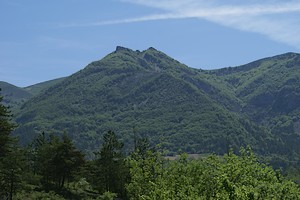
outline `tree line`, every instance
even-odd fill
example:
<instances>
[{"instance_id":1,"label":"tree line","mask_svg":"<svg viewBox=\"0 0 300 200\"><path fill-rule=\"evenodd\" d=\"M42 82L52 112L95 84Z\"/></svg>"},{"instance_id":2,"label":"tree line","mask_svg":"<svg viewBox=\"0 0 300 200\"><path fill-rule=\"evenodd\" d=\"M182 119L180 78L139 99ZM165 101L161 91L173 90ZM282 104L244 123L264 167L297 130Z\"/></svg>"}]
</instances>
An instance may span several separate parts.
<instances>
[{"instance_id":1,"label":"tree line","mask_svg":"<svg viewBox=\"0 0 300 200\"><path fill-rule=\"evenodd\" d=\"M300 193L299 186L283 177L281 173L258 161L250 148L241 148L239 155L230 151L224 156L211 155L198 159L189 159L187 154L182 154L178 160L167 160L160 149L151 146L147 139L134 137L134 149L126 156L123 150L124 145L113 131L109 131L103 135L103 143L95 153L94 159L86 159L84 153L76 148L66 133L60 136L43 132L39 135L26 147L19 147L17 139L10 134L16 126L11 122L11 115L9 109L0 102L0 199L117 199L131 199L135 200L154 199L232 199L300 199Z\"/></svg>"}]
</instances>

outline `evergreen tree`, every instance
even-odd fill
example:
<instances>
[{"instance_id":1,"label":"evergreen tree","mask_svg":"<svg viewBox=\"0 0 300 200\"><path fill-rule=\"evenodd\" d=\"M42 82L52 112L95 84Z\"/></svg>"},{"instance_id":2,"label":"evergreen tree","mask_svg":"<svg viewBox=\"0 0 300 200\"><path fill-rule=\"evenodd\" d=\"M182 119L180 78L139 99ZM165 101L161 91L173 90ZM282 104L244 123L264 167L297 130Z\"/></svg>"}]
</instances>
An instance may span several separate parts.
<instances>
[{"instance_id":1,"label":"evergreen tree","mask_svg":"<svg viewBox=\"0 0 300 200\"><path fill-rule=\"evenodd\" d=\"M8 108L2 104L3 97L1 95L0 97L0 158L5 157L6 155L9 151L10 146L13 140L11 136L10 135L15 126L11 121L11 117L12 117L11 113ZM1 88L0 90L1 92Z\"/></svg>"},{"instance_id":2,"label":"evergreen tree","mask_svg":"<svg viewBox=\"0 0 300 200\"><path fill-rule=\"evenodd\" d=\"M56 145L55 150L55 156L54 156L52 161L55 168L54 175L55 173L55 178L57 181L59 188L63 188L66 180L71 180L77 175L80 170L80 167L83 166L84 162L84 156L80 151L76 149L74 145L70 139L66 134L64 134L61 142Z\"/></svg>"},{"instance_id":3,"label":"evergreen tree","mask_svg":"<svg viewBox=\"0 0 300 200\"><path fill-rule=\"evenodd\" d=\"M13 195L19 187L21 179L20 180L20 175L22 171L21 168L21 155L20 151L17 147L16 143L16 139L10 135L15 126L11 121L12 116L8 108L2 104L3 97L0 96L0 198L5 198L12 199Z\"/></svg>"},{"instance_id":4,"label":"evergreen tree","mask_svg":"<svg viewBox=\"0 0 300 200\"><path fill-rule=\"evenodd\" d=\"M119 196L125 196L125 183L129 173L126 166L125 162L125 158L122 152L123 144L122 142L118 141L117 137L113 131L108 131L103 137L103 144L100 150L96 155L97 157L94 163L94 167L93 172L95 178L94 183L99 192L103 193L104 192L113 192L119 194Z\"/></svg>"},{"instance_id":5,"label":"evergreen tree","mask_svg":"<svg viewBox=\"0 0 300 200\"><path fill-rule=\"evenodd\" d=\"M85 163L84 156L80 151L76 149L74 145L70 139L66 134L63 135L61 141L58 136L51 135L47 139L44 133L42 135L38 136L33 145L31 150L34 169L33 167L34 173L41 175L41 182L45 190L49 190L54 187L58 189L62 189L64 187L66 180L72 181L77 174Z\"/></svg>"},{"instance_id":6,"label":"evergreen tree","mask_svg":"<svg viewBox=\"0 0 300 200\"><path fill-rule=\"evenodd\" d=\"M0 188L1 192L0 193L0 197L2 196L6 196L6 198L11 199L9 200L13 199L13 195L22 187L23 172L23 168L25 164L24 157L24 152L19 148L15 145L14 144L14 149L8 152L6 157L1 158L0 165Z\"/></svg>"}]
</instances>

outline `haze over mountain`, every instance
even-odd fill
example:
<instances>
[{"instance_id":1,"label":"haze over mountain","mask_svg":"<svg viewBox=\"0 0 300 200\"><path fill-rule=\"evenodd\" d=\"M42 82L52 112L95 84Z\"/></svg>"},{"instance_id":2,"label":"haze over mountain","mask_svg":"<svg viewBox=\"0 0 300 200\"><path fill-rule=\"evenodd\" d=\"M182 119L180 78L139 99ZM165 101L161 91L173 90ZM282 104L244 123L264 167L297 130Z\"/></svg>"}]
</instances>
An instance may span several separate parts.
<instances>
[{"instance_id":1,"label":"haze over mountain","mask_svg":"<svg viewBox=\"0 0 300 200\"><path fill-rule=\"evenodd\" d=\"M299 78L300 58L299 54L289 53L256 61L239 67L224 68L219 70L203 70L190 68L159 51L153 48L140 52L118 46L115 51L98 61L93 62L80 71L72 75L47 86L24 104L16 112L15 119L19 126L14 133L20 136L22 144L27 143L42 131L60 133L67 132L73 139L78 147L87 151L92 151L98 148L102 134L109 130L115 130L122 138L129 149L132 144L134 132L149 139L154 144L160 143L162 147L172 153L184 151L191 153L207 153L214 152L220 154L227 152L229 147L237 149L241 146L251 145L255 151L261 155L272 156L274 165L284 159L289 159L294 162L298 162L300 151L298 144L300 140L299 134L300 130L299 108L300 104Z\"/></svg>"}]
</instances>

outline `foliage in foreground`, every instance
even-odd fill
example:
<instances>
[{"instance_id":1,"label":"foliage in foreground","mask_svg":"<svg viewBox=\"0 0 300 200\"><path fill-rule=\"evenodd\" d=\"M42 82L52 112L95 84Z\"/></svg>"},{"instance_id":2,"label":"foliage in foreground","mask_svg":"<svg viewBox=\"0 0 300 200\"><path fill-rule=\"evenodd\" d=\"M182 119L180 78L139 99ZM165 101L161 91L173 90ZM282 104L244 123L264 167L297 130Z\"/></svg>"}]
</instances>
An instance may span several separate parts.
<instances>
[{"instance_id":1,"label":"foliage in foreground","mask_svg":"<svg viewBox=\"0 0 300 200\"><path fill-rule=\"evenodd\" d=\"M186 155L182 155L180 159L176 161L165 161L158 153L147 151L147 157L137 157L130 159L131 182L126 186L131 199L172 199L176 200L187 199L193 200L198 199L287 199L300 199L300 188L294 183L284 179L280 173L265 165L258 162L252 152L241 148L240 157L231 152L223 157L213 155L201 160L188 160Z\"/></svg>"}]
</instances>

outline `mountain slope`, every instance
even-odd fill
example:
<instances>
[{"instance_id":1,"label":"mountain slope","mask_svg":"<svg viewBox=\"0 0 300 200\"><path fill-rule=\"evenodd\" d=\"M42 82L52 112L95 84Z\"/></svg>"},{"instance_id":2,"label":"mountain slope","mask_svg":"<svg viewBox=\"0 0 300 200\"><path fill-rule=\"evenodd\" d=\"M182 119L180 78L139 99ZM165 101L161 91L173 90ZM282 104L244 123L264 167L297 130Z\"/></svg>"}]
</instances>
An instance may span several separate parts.
<instances>
[{"instance_id":1,"label":"mountain slope","mask_svg":"<svg viewBox=\"0 0 300 200\"><path fill-rule=\"evenodd\" d=\"M43 91L60 82L65 78L59 78L52 80L43 82L29 86L24 88L18 87L9 83L8 83L1 81L0 82L1 94L4 98L3 103L7 106L11 107L11 108L13 112L14 113L18 111L20 106L21 106L30 99L35 96L39 94Z\"/></svg>"},{"instance_id":2,"label":"mountain slope","mask_svg":"<svg viewBox=\"0 0 300 200\"><path fill-rule=\"evenodd\" d=\"M235 91L237 97L243 101L247 105L246 108L257 110L263 109L263 112L270 112L270 114L274 114L282 112L287 113L299 108L300 104L298 100L299 86L298 84L300 79L299 75L300 71L300 54L290 53L264 59L242 66L234 68L227 68L215 71L216 74L223 77L225 81L229 83ZM266 117L267 113L259 113L259 115L265 114L263 117Z\"/></svg>"},{"instance_id":3,"label":"mountain slope","mask_svg":"<svg viewBox=\"0 0 300 200\"><path fill-rule=\"evenodd\" d=\"M0 80L1 96L3 96L4 97L3 102L6 106L10 106L13 109L15 109L26 101L32 97L32 94L23 89L8 83L1 81Z\"/></svg>"},{"instance_id":4,"label":"mountain slope","mask_svg":"<svg viewBox=\"0 0 300 200\"><path fill-rule=\"evenodd\" d=\"M77 146L81 149L91 152L98 148L101 143L101 135L109 130L115 130L125 143L127 149L132 148L134 132L149 138L152 144L160 144L162 148L172 153L183 151L191 153L209 153L213 152L221 154L227 152L229 147L237 149L241 146L250 145L257 153L271 158L271 163L275 166L282 166L288 162L295 164L299 163L300 153L300 100L300 54L289 53L259 60L242 66L212 70L192 69L182 64L163 53L153 48L140 52L121 47L117 47L115 51L98 61L93 62L75 74L60 80L48 87L22 105L15 119L20 126L15 132L24 144L30 142L35 136L43 131L59 134L66 132L72 137Z\"/></svg>"},{"instance_id":5,"label":"mountain slope","mask_svg":"<svg viewBox=\"0 0 300 200\"><path fill-rule=\"evenodd\" d=\"M300 54L292 53L287 53L282 55L267 58L234 68L226 68L210 72L227 83L235 92L236 96L242 101L243 107L241 112L245 114L258 124L261 124L268 128L273 135L277 136L280 143L284 150L274 147L274 151L282 151L283 154L290 154L291 157L299 157L300 149L299 145L300 139Z\"/></svg>"},{"instance_id":6,"label":"mountain slope","mask_svg":"<svg viewBox=\"0 0 300 200\"><path fill-rule=\"evenodd\" d=\"M215 71L216 74L229 84L230 84L235 91L237 97L243 101L244 105L244 112L252 116L253 120L262 121L268 121L276 115L295 115L300 110L300 75L300 54L290 53L285 54L261 60L242 66L234 68L229 68Z\"/></svg>"},{"instance_id":7,"label":"mountain slope","mask_svg":"<svg viewBox=\"0 0 300 200\"><path fill-rule=\"evenodd\" d=\"M46 90L23 105L15 120L20 125L16 132L25 143L29 141L37 134L43 131L52 131L56 133L66 132L71 135L77 146L82 149L95 150L101 142L101 135L108 130L112 129L121 135L128 148L132 143L134 130L143 136L149 137L153 144L161 143L162 147L174 153L181 150L193 153L205 153L210 152L223 153L227 151L229 146L237 147L249 144L262 152L268 148L266 137L271 137L259 127L229 109L235 110L239 105L238 99L222 85L212 80L200 70L189 68L164 54L152 48L142 52L128 49L121 47L117 47L116 51L108 55L100 61L93 62L83 69ZM217 102L223 100L222 105Z\"/></svg>"},{"instance_id":8,"label":"mountain slope","mask_svg":"<svg viewBox=\"0 0 300 200\"><path fill-rule=\"evenodd\" d=\"M63 78L65 77L56 79L43 82L32 85L24 88L24 90L28 91L30 93L34 96L38 95L39 94L44 90L45 90L54 85L60 82L66 78Z\"/></svg>"}]
</instances>

